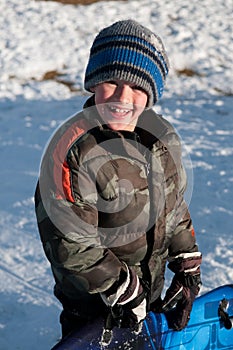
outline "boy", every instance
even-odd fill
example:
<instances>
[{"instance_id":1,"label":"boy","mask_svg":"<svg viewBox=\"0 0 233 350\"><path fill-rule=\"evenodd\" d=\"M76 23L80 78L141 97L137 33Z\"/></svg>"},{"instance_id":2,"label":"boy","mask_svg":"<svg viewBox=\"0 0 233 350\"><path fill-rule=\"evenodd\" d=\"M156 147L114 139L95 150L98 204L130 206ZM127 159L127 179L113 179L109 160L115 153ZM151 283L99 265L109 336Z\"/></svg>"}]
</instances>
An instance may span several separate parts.
<instances>
[{"instance_id":1,"label":"boy","mask_svg":"<svg viewBox=\"0 0 233 350\"><path fill-rule=\"evenodd\" d=\"M93 42L85 76L85 88L93 94L87 101L82 111L63 124L52 138L43 158L35 197L37 221L45 253L50 262L56 284L54 291L63 307L60 319L63 337L92 319L101 316L108 320L112 326L130 327L137 330L149 310L158 312L166 310L176 304L176 316L170 325L176 330L182 330L187 324L193 303L201 284L200 274L201 254L198 249L190 215L183 197L186 184L186 179L181 160L180 140L172 126L164 119L155 113L151 108L162 95L169 66L167 56L160 38L143 26L131 19L117 22L101 31ZM164 275L166 262L175 275L163 301L161 297L164 283Z\"/></svg>"}]
</instances>

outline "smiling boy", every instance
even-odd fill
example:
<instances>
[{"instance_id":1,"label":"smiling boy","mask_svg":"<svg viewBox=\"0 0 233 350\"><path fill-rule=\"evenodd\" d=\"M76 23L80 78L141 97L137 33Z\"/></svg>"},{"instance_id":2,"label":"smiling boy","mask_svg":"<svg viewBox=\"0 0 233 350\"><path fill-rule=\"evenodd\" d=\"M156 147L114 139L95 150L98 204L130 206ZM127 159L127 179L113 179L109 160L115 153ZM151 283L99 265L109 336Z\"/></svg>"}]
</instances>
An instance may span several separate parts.
<instances>
[{"instance_id":1,"label":"smiling boy","mask_svg":"<svg viewBox=\"0 0 233 350\"><path fill-rule=\"evenodd\" d=\"M191 218L183 196L186 185L186 176L182 165L180 140L173 127L151 109L162 95L169 66L167 56L161 39L147 28L132 20L118 21L103 29L93 41L85 76L85 88L93 94L86 102L83 110L61 126L51 140L43 158L35 197L37 221L46 256L50 262L55 280L55 294L63 306L60 320L64 336L96 317L110 318L113 325L138 329L148 311L162 311L176 304L176 316L171 325L176 330L183 329L187 324L194 300L199 291L201 282L200 275L201 254L198 250ZM164 300L160 299L164 284L166 262L174 274L171 286L167 291Z\"/></svg>"}]
</instances>

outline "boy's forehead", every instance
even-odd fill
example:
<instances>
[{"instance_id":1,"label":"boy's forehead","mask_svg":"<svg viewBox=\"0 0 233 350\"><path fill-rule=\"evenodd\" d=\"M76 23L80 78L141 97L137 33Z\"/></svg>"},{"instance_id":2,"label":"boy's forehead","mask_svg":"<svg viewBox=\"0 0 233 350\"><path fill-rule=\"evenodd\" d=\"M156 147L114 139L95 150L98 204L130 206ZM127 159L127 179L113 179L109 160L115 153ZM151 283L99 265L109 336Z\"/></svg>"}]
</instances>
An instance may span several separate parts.
<instances>
[{"instance_id":1,"label":"boy's forehead","mask_svg":"<svg viewBox=\"0 0 233 350\"><path fill-rule=\"evenodd\" d=\"M123 79L106 79L106 80L97 84L91 88L92 92L93 92L99 87L107 87L113 85L120 88L127 87L134 88L132 89L138 88L136 89L143 91L148 97L148 94L146 90L142 88L142 87L135 82L128 81Z\"/></svg>"}]
</instances>

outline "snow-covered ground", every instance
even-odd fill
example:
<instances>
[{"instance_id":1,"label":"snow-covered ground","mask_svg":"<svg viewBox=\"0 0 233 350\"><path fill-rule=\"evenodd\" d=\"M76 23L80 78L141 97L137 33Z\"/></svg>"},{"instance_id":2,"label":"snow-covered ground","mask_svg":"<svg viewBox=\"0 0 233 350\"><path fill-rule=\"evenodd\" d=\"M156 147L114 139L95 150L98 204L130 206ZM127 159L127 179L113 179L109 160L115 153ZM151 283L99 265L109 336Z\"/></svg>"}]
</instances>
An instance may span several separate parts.
<instances>
[{"instance_id":1,"label":"snow-covered ground","mask_svg":"<svg viewBox=\"0 0 233 350\"><path fill-rule=\"evenodd\" d=\"M173 123L181 136L192 161L191 194L190 207L200 248L203 253L203 292L233 281L233 120L233 65L232 0L173 1L145 0L102 2L87 6L62 5L55 2L26 0L0 0L0 72L0 152L1 172L0 221L0 350L49 350L61 335L58 320L60 306L53 296L53 282L49 266L42 250L34 215L33 196L41 157L47 141L60 122L80 109L86 97L82 84L89 48L96 33L103 27L119 19L134 18L161 35L167 49L171 64L171 70L163 98L155 108ZM57 80L42 80L48 71L57 71ZM59 81L68 82L74 91Z\"/></svg>"}]
</instances>

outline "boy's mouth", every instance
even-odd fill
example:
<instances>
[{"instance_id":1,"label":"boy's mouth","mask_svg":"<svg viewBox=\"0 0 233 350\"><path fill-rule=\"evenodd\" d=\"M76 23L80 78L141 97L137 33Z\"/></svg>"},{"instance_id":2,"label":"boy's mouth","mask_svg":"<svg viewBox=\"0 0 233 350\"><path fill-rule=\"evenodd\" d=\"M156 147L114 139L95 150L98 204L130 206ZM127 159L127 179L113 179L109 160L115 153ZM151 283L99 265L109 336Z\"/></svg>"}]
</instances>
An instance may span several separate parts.
<instances>
[{"instance_id":1,"label":"boy's mouth","mask_svg":"<svg viewBox=\"0 0 233 350\"><path fill-rule=\"evenodd\" d=\"M119 106L110 105L109 107L108 105L109 110L114 117L117 118L125 118L123 117L128 116L128 114L132 112L132 108L128 108Z\"/></svg>"}]
</instances>

